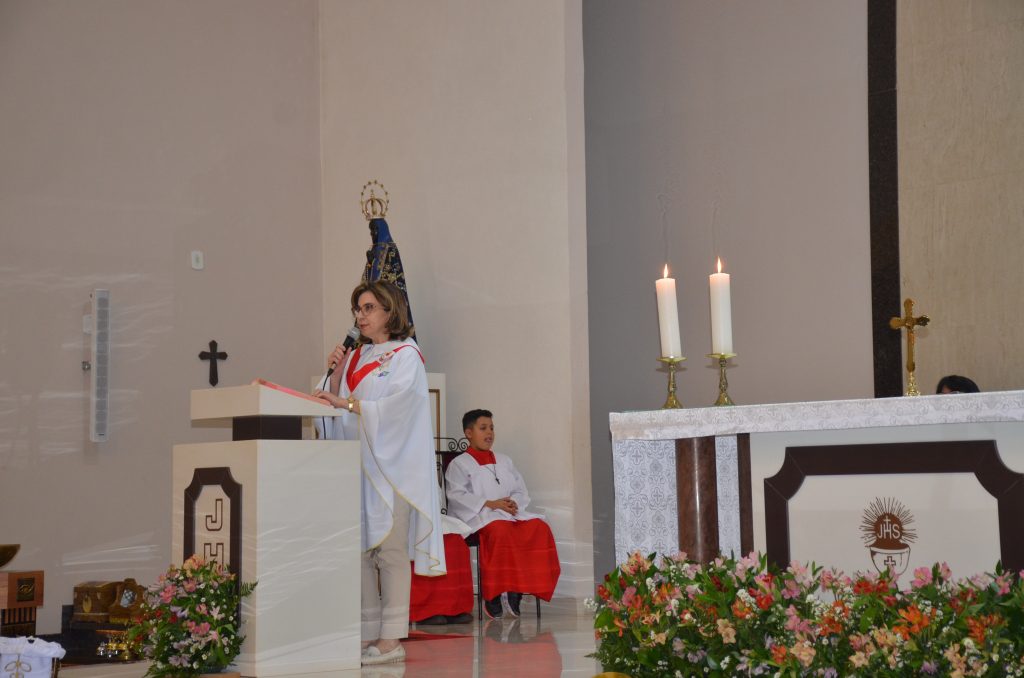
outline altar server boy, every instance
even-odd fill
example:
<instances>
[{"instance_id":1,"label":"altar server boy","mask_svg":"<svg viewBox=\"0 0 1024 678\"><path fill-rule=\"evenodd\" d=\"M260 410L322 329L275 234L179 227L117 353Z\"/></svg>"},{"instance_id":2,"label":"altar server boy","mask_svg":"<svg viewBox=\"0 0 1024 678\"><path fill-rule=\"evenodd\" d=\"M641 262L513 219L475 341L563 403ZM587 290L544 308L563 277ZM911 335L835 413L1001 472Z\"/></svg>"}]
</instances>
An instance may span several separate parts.
<instances>
[{"instance_id":1,"label":"altar server boy","mask_svg":"<svg viewBox=\"0 0 1024 678\"><path fill-rule=\"evenodd\" d=\"M525 511L530 501L525 482L510 458L491 449L495 438L493 416L490 411L478 409L466 413L463 418L464 433L469 443L469 449L451 462L446 473L449 513L479 533L485 610L491 618L503 615L502 594L507 593L508 613L519 616L522 593L527 593L550 602L560 574L560 565L552 533L542 516Z\"/></svg>"}]
</instances>

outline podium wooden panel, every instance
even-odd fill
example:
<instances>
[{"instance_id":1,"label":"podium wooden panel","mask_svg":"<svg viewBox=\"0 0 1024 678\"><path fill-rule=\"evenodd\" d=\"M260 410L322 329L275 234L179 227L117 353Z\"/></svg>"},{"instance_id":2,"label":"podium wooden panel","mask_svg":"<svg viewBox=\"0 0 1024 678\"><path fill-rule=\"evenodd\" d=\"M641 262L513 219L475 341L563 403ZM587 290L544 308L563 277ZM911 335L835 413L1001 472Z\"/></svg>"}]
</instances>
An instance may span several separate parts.
<instances>
[{"instance_id":1,"label":"podium wooden panel","mask_svg":"<svg viewBox=\"0 0 1024 678\"><path fill-rule=\"evenodd\" d=\"M256 385L192 391L192 420L230 419L235 441L179 445L173 451L173 557L188 558L192 551L224 561L245 581L258 581L258 587L242 604L243 633L247 636L235 666L244 677L285 676L359 668L360 645L359 559L360 555L360 463L358 442L252 438L249 434L270 428L301 434L301 417L332 416L333 408ZM249 423L240 424L247 434L239 436L239 419Z\"/></svg>"}]
</instances>

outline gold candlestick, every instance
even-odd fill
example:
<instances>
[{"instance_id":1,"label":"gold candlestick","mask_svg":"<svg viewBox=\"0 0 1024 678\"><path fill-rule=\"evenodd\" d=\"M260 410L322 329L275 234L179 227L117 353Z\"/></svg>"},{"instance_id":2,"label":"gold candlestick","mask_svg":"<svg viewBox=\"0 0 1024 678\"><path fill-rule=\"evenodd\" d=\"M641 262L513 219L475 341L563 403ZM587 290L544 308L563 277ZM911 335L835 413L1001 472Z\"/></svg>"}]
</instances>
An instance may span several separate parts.
<instances>
[{"instance_id":1,"label":"gold candlestick","mask_svg":"<svg viewBox=\"0 0 1024 678\"><path fill-rule=\"evenodd\" d=\"M680 409L683 407L676 397L675 374L677 369L677 365L687 359L684 357L659 357L657 360L664 363L668 366L669 373L668 390L668 396L662 409Z\"/></svg>"},{"instance_id":2,"label":"gold candlestick","mask_svg":"<svg viewBox=\"0 0 1024 678\"><path fill-rule=\"evenodd\" d=\"M717 399L714 403L714 406L731 406L735 404L731 399L727 391L728 385L726 371L728 359L736 356L738 354L730 353L713 353L706 356L718 360L719 368L719 394Z\"/></svg>"}]
</instances>

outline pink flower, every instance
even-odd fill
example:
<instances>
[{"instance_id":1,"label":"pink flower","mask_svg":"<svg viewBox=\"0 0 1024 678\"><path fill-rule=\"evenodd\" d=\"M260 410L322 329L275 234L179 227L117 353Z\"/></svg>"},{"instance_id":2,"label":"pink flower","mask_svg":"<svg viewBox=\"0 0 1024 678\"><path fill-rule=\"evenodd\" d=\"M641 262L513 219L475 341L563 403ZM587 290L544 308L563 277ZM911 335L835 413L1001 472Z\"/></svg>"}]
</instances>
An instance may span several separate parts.
<instances>
[{"instance_id":1,"label":"pink flower","mask_svg":"<svg viewBox=\"0 0 1024 678\"><path fill-rule=\"evenodd\" d=\"M811 582L811 576L808 568L797 561L793 560L786 572L793 574L795 581L802 586L808 586Z\"/></svg>"},{"instance_id":2,"label":"pink flower","mask_svg":"<svg viewBox=\"0 0 1024 678\"><path fill-rule=\"evenodd\" d=\"M167 585L160 593L160 598L161 602L165 604L169 603L173 600L175 591L175 587L171 585Z\"/></svg>"},{"instance_id":3,"label":"pink flower","mask_svg":"<svg viewBox=\"0 0 1024 678\"><path fill-rule=\"evenodd\" d=\"M850 636L849 640L851 648L856 651L860 651L865 645L868 639L864 636L860 634L854 634Z\"/></svg>"},{"instance_id":4,"label":"pink flower","mask_svg":"<svg viewBox=\"0 0 1024 678\"><path fill-rule=\"evenodd\" d=\"M785 583L785 587L782 592L782 596L787 599L796 599L801 597L801 592L799 587L794 580L787 580Z\"/></svg>"},{"instance_id":5,"label":"pink flower","mask_svg":"<svg viewBox=\"0 0 1024 678\"><path fill-rule=\"evenodd\" d=\"M195 591L197 587L197 582L193 579L187 579L183 585L184 590L190 593Z\"/></svg>"},{"instance_id":6,"label":"pink flower","mask_svg":"<svg viewBox=\"0 0 1024 678\"><path fill-rule=\"evenodd\" d=\"M737 578L741 578L745 577L748 571L755 568L760 564L754 553L753 552L747 557L741 558L736 562L735 574Z\"/></svg>"},{"instance_id":7,"label":"pink flower","mask_svg":"<svg viewBox=\"0 0 1024 678\"><path fill-rule=\"evenodd\" d=\"M1011 576L1009 573L1003 573L996 578L995 583L996 586L1000 595L1005 595L1010 592Z\"/></svg>"},{"instance_id":8,"label":"pink flower","mask_svg":"<svg viewBox=\"0 0 1024 678\"><path fill-rule=\"evenodd\" d=\"M992 579L990 575L986 573L981 573L970 576L969 580L974 586L980 589L987 588L990 583L992 583Z\"/></svg>"},{"instance_id":9,"label":"pink flower","mask_svg":"<svg viewBox=\"0 0 1024 678\"><path fill-rule=\"evenodd\" d=\"M933 583L932 568L925 567L921 567L914 570L914 578L911 583L912 589L918 589Z\"/></svg>"},{"instance_id":10,"label":"pink flower","mask_svg":"<svg viewBox=\"0 0 1024 678\"><path fill-rule=\"evenodd\" d=\"M952 573L950 568L947 563L944 562L939 565L939 574L943 581L947 582L952 580Z\"/></svg>"},{"instance_id":11,"label":"pink flower","mask_svg":"<svg viewBox=\"0 0 1024 678\"><path fill-rule=\"evenodd\" d=\"M796 633L813 633L813 629L810 623L806 620L801 619L794 606L790 605L786 610L787 620L785 626L786 630Z\"/></svg>"},{"instance_id":12,"label":"pink flower","mask_svg":"<svg viewBox=\"0 0 1024 678\"><path fill-rule=\"evenodd\" d=\"M821 579L820 577L821 585L823 590L830 590L835 582L835 574L831 571L826 570L821 573Z\"/></svg>"},{"instance_id":13,"label":"pink flower","mask_svg":"<svg viewBox=\"0 0 1024 678\"><path fill-rule=\"evenodd\" d=\"M209 633L210 629L210 625L207 621L202 623L194 626L192 630L192 635L195 637L200 637L205 635Z\"/></svg>"}]
</instances>

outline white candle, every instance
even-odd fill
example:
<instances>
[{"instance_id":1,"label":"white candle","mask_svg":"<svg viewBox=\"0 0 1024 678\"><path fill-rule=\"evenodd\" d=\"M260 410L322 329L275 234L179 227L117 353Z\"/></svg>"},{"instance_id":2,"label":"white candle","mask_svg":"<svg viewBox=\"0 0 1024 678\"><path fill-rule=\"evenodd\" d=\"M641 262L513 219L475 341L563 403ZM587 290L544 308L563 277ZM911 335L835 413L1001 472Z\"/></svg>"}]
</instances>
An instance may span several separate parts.
<instances>
[{"instance_id":1,"label":"white candle","mask_svg":"<svg viewBox=\"0 0 1024 678\"><path fill-rule=\"evenodd\" d=\"M675 279L669 278L666 264L664 270L663 278L656 281L656 286L658 313L662 356L678 358L682 357L681 343L678 316Z\"/></svg>"},{"instance_id":2,"label":"white candle","mask_svg":"<svg viewBox=\"0 0 1024 678\"><path fill-rule=\"evenodd\" d=\"M717 264L718 272L710 275L710 297L712 340L712 353L719 354L728 354L733 353L731 313L730 275L722 272L722 265L719 257Z\"/></svg>"}]
</instances>

